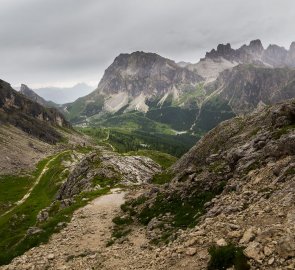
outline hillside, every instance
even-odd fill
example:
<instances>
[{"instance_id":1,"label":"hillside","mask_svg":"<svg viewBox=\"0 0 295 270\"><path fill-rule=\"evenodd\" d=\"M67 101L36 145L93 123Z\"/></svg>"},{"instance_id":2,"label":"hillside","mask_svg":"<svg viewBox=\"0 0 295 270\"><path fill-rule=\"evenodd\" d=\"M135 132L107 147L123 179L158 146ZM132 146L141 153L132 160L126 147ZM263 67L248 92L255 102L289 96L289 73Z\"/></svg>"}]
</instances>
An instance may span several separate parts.
<instances>
[{"instance_id":1,"label":"hillside","mask_svg":"<svg viewBox=\"0 0 295 270\"><path fill-rule=\"evenodd\" d=\"M124 227L137 231L138 224L145 226L145 233L150 243L159 245L152 257L150 269L226 269L234 265L236 269L291 269L295 264L294 229L294 203L292 199L294 191L295 100L276 105L245 117L237 117L221 124L210 132L164 174L162 174L164 186L154 185L148 190L144 190L142 195L125 203L122 207L121 219L132 220Z\"/></svg>"},{"instance_id":2,"label":"hillside","mask_svg":"<svg viewBox=\"0 0 295 270\"><path fill-rule=\"evenodd\" d=\"M12 89L9 84L1 80L0 83L0 119L3 124L10 124L39 139L51 143L55 143L61 140L62 137L55 128L72 128L69 122L65 120L64 116L54 108L46 108L38 103L27 98L23 95Z\"/></svg>"},{"instance_id":3,"label":"hillside","mask_svg":"<svg viewBox=\"0 0 295 270\"><path fill-rule=\"evenodd\" d=\"M62 225L47 243L39 246L14 259L10 265L0 269L24 269L23 265L28 266L38 266L53 269L60 267L78 270L81 266L90 268L111 269L123 267L128 269L131 264L134 269L226 269L233 267L238 270L257 269L292 269L295 264L294 229L294 172L295 100L281 103L243 117L236 117L219 125L205 136L186 154L168 169L164 171L150 160L137 157L122 156L103 150L88 153L77 164L60 187L57 201L41 211L38 217L37 227L29 231L36 231L35 236L26 235L27 239L40 239L48 228L47 223L51 221L56 224L55 219L67 209L72 209L76 204L59 208L58 200L63 205L68 205L74 195L79 203L90 200L92 194L100 194L108 187L121 182L133 186L129 191L116 189L75 212L68 225ZM97 185L94 193L88 193L90 188Z\"/></svg>"}]
</instances>

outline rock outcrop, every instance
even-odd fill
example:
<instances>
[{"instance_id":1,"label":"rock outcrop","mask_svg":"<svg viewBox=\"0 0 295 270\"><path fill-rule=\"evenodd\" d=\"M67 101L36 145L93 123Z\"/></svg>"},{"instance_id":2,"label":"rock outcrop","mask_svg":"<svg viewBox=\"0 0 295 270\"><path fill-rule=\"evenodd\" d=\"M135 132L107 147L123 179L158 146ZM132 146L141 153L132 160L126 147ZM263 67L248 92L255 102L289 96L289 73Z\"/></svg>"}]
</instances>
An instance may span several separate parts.
<instances>
[{"instance_id":1,"label":"rock outcrop","mask_svg":"<svg viewBox=\"0 0 295 270\"><path fill-rule=\"evenodd\" d=\"M60 189L58 196L58 199L63 199L70 198L84 191L99 189L105 186L105 180L123 185L138 185L149 182L155 174L161 172L161 167L148 157L138 156L123 156L116 153L103 150L91 153L84 158L81 162L76 165L74 170L72 171L67 180Z\"/></svg>"}]
</instances>

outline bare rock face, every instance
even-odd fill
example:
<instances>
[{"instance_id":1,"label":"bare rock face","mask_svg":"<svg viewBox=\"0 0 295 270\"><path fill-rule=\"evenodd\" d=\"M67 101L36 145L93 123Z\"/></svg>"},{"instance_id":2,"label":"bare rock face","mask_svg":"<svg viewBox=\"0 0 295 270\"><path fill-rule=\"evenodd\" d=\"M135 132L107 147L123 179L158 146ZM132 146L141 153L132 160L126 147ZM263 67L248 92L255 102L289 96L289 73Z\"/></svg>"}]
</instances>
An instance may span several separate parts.
<instances>
[{"instance_id":1,"label":"bare rock face","mask_svg":"<svg viewBox=\"0 0 295 270\"><path fill-rule=\"evenodd\" d=\"M219 94L215 95L215 97L223 101L229 105L236 114L243 114L251 112L256 109L261 102L267 105L274 104L281 101L295 97L295 87L293 80L295 76L295 70L279 69L272 69L263 67L247 66L241 65L234 68L230 71L224 71L218 78L215 83L208 87L212 91L218 90Z\"/></svg>"},{"instance_id":2,"label":"bare rock face","mask_svg":"<svg viewBox=\"0 0 295 270\"><path fill-rule=\"evenodd\" d=\"M140 156L123 156L116 153L103 150L89 154L78 164L77 164L75 168L61 188L59 192L58 199L70 198L83 191L96 189L101 187L94 184L93 179L105 179L113 181L115 183L119 183L125 185L137 185L149 182L153 176L161 171L161 167L159 165L149 158Z\"/></svg>"},{"instance_id":3,"label":"bare rock face","mask_svg":"<svg viewBox=\"0 0 295 270\"><path fill-rule=\"evenodd\" d=\"M173 61L162 57L153 53L136 52L129 54L120 54L106 70L102 79L94 92L87 96L87 100L92 101L99 99L104 99L103 111L115 112L126 106L126 110L137 110L146 112L148 109L148 102L157 98L161 99L166 94L170 94L176 97L188 89L194 88L196 84L202 80L202 77L187 69L179 66Z\"/></svg>"}]
</instances>

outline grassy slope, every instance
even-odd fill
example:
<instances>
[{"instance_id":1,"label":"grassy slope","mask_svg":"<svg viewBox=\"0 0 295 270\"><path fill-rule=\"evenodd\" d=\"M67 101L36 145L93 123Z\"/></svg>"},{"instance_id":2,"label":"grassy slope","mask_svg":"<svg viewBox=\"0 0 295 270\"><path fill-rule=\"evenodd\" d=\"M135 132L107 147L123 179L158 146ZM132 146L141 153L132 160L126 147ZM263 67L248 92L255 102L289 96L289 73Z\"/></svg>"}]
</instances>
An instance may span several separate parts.
<instances>
[{"instance_id":1,"label":"grassy slope","mask_svg":"<svg viewBox=\"0 0 295 270\"><path fill-rule=\"evenodd\" d=\"M28 191L32 184L33 179L29 175L25 176L17 176L8 175L4 176L0 176L0 191L1 189L0 198L0 215L6 211L13 206L13 202L14 203L22 198L27 191Z\"/></svg>"},{"instance_id":2,"label":"grassy slope","mask_svg":"<svg viewBox=\"0 0 295 270\"><path fill-rule=\"evenodd\" d=\"M177 134L169 125L160 123L147 118L143 113L135 112L131 112L121 115L113 116L104 120L93 122L90 127L84 128L80 128L79 131L83 132L95 138L98 143L111 144L114 148L116 150L121 153L146 149L151 150L156 150L170 154L179 157L190 149L196 142L200 136L195 136L188 134Z\"/></svg>"},{"instance_id":3,"label":"grassy slope","mask_svg":"<svg viewBox=\"0 0 295 270\"><path fill-rule=\"evenodd\" d=\"M140 150L136 151L132 151L125 154L127 155L131 155L135 156L136 155L141 156L145 156L150 158L160 165L161 165L163 169L167 169L169 167L175 162L176 162L177 158L166 153L158 152L160 151L148 150Z\"/></svg>"},{"instance_id":4,"label":"grassy slope","mask_svg":"<svg viewBox=\"0 0 295 270\"><path fill-rule=\"evenodd\" d=\"M48 168L43 175L38 183L32 191L30 195L23 203L18 205L9 212L3 216L4 209L2 209L2 217L0 213L0 265L7 263L16 256L22 254L30 248L48 240L50 236L56 229L56 225L60 222L69 221L74 210L86 204L88 200L82 200L82 198L92 199L98 196L105 194L109 191L109 187L93 192L81 194L75 198L75 203L68 207L54 213L45 223L39 224L36 221L36 217L39 211L49 206L55 198L59 187L66 178L68 174L68 170L63 165L63 161L71 160L71 151L66 151L56 155L45 159L39 162L35 171L31 176L18 177L12 176L3 176L0 187L7 192L1 194L1 202L11 201L15 202L23 197L41 173L45 166ZM33 226L37 226L44 230L39 234L29 236L26 234L28 229ZM22 180L24 182L19 185Z\"/></svg>"}]
</instances>

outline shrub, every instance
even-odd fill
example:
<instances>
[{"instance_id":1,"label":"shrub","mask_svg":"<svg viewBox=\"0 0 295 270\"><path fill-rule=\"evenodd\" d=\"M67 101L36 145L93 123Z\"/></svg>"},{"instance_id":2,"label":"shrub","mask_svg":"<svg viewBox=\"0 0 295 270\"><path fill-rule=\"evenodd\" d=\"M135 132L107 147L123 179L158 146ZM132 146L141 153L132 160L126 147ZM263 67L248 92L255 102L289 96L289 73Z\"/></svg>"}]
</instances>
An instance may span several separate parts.
<instances>
[{"instance_id":1,"label":"shrub","mask_svg":"<svg viewBox=\"0 0 295 270\"><path fill-rule=\"evenodd\" d=\"M208 270L224 270L229 268L233 266L237 270L249 270L250 268L249 264L247 263L247 259L243 252L243 249L239 247L234 246L233 244L228 244L230 245L220 247L214 246L210 247L209 249L209 253L211 256L211 258L208 265Z\"/></svg>"}]
</instances>

